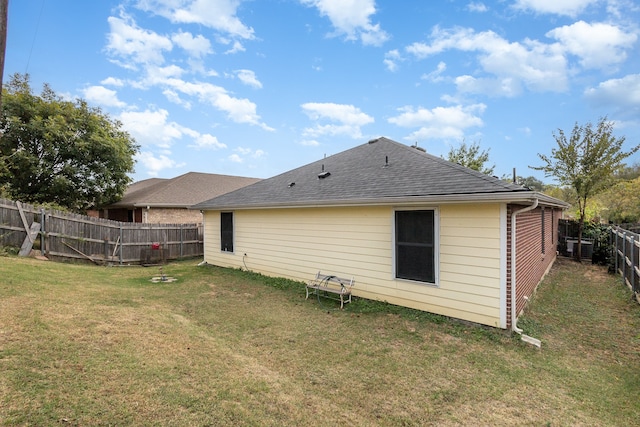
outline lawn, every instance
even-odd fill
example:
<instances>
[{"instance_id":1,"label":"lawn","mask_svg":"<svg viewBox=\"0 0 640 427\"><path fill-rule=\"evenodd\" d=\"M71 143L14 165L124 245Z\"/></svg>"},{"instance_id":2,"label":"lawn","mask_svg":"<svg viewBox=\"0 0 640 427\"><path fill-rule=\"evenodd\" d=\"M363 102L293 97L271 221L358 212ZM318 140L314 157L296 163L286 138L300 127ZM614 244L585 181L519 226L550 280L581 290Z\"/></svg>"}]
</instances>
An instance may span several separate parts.
<instances>
[{"instance_id":1,"label":"lawn","mask_svg":"<svg viewBox=\"0 0 640 427\"><path fill-rule=\"evenodd\" d=\"M153 283L149 280L160 273L157 267L105 267L65 264L6 256L0 258L0 424L5 425L309 425L400 426L423 425L637 425L640 418L640 306L631 300L629 290L602 268L560 259L538 290L520 324L528 334L542 340L541 350L522 342L503 331L471 325L438 316L358 299L340 312L327 302L305 301L303 284L240 271L197 265L197 260L166 265L162 272L178 281Z\"/></svg>"}]
</instances>

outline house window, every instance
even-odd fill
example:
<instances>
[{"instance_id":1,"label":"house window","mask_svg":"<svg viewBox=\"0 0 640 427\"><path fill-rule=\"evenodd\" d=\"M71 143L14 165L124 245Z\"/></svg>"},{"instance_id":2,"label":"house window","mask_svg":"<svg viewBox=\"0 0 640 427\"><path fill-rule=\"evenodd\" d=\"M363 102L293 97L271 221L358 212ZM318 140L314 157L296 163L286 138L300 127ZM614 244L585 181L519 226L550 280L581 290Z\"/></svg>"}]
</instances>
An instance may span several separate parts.
<instances>
[{"instance_id":1,"label":"house window","mask_svg":"<svg viewBox=\"0 0 640 427\"><path fill-rule=\"evenodd\" d=\"M542 254L545 254L545 209L543 206L541 209L541 231L542 229L541 242Z\"/></svg>"},{"instance_id":2,"label":"house window","mask_svg":"<svg viewBox=\"0 0 640 427\"><path fill-rule=\"evenodd\" d=\"M221 212L221 251L226 252L233 252L234 239L233 232L233 212Z\"/></svg>"},{"instance_id":3,"label":"house window","mask_svg":"<svg viewBox=\"0 0 640 427\"><path fill-rule=\"evenodd\" d=\"M436 217L435 210L408 210L395 212L395 256L396 278L412 280L436 284Z\"/></svg>"}]
</instances>

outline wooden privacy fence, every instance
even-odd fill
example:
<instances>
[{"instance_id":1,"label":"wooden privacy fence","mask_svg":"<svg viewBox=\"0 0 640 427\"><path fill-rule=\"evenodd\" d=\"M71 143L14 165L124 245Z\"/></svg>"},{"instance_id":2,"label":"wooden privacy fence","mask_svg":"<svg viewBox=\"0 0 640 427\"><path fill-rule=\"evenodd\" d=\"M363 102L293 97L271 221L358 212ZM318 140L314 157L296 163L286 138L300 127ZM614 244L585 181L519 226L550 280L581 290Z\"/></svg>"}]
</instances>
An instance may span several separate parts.
<instances>
[{"instance_id":1,"label":"wooden privacy fence","mask_svg":"<svg viewBox=\"0 0 640 427\"><path fill-rule=\"evenodd\" d=\"M128 223L96 218L53 210L39 209L33 206L0 198L0 245L21 247L21 256L31 251L31 247L39 239L41 253L52 259L63 258L89 260L95 263L111 263L126 264L131 263L154 264L167 260L203 256L203 224L152 224ZM37 233L32 231L37 228Z\"/></svg>"},{"instance_id":2,"label":"wooden privacy fence","mask_svg":"<svg viewBox=\"0 0 640 427\"><path fill-rule=\"evenodd\" d=\"M615 271L621 275L625 284L634 292L636 298L640 303L640 234L635 233L617 226L611 226L611 235L614 254L614 259Z\"/></svg>"}]
</instances>

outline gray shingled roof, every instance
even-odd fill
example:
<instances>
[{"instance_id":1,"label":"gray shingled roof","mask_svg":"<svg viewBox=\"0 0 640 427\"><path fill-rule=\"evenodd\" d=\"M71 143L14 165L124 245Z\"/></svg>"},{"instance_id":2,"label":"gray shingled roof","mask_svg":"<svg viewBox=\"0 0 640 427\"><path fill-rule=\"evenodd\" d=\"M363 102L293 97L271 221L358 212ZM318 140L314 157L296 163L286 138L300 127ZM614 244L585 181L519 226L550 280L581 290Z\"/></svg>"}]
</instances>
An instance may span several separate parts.
<instances>
[{"instance_id":1,"label":"gray shingled roof","mask_svg":"<svg viewBox=\"0 0 640 427\"><path fill-rule=\"evenodd\" d=\"M190 172L171 179L152 178L134 183L129 187L120 201L109 206L111 208L138 206L165 207L189 207L195 204L260 181L256 178Z\"/></svg>"},{"instance_id":2,"label":"gray shingled roof","mask_svg":"<svg viewBox=\"0 0 640 427\"><path fill-rule=\"evenodd\" d=\"M412 147L382 137L340 153L198 204L192 207L196 209L237 209L248 208L327 205L378 204L403 202L485 200L525 201L535 197L546 203L566 207L564 202L531 191L527 188L498 179L447 161ZM323 171L330 174L324 178L318 178Z\"/></svg>"}]
</instances>

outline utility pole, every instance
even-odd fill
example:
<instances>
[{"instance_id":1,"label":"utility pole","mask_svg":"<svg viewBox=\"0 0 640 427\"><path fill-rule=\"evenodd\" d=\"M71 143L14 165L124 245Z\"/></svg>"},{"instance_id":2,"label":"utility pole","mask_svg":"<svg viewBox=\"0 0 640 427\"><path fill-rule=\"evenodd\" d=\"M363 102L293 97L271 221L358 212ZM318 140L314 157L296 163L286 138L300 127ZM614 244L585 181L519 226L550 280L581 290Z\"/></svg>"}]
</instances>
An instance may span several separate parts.
<instances>
[{"instance_id":1,"label":"utility pole","mask_svg":"<svg viewBox=\"0 0 640 427\"><path fill-rule=\"evenodd\" d=\"M2 106L2 96L3 78L5 57L6 47L7 27L8 5L8 0L0 0L0 111Z\"/></svg>"}]
</instances>

